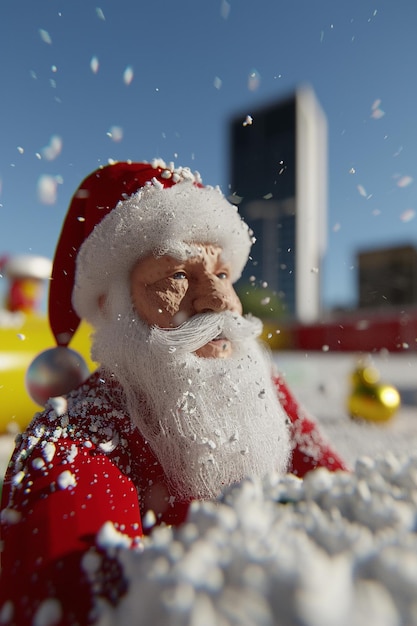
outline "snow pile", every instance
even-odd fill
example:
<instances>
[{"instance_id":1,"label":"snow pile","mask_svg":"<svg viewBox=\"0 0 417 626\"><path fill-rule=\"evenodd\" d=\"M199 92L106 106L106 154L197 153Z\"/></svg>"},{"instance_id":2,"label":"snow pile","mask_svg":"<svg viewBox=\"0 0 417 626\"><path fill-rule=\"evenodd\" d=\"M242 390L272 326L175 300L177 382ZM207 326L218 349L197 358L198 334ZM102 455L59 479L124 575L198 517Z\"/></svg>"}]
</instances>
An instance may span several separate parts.
<instances>
[{"instance_id":1,"label":"snow pile","mask_svg":"<svg viewBox=\"0 0 417 626\"><path fill-rule=\"evenodd\" d=\"M333 474L321 468L301 480L291 475L283 477L271 476L262 482L248 480L227 490L219 502L194 503L186 524L178 529L156 527L140 553L121 549L118 554L130 586L128 592L117 607L101 605L100 626L132 626L150 624L177 626L254 626L286 625L321 626L391 626L417 624L417 455L388 455L384 458L360 458L352 473L338 472Z\"/></svg>"}]
</instances>

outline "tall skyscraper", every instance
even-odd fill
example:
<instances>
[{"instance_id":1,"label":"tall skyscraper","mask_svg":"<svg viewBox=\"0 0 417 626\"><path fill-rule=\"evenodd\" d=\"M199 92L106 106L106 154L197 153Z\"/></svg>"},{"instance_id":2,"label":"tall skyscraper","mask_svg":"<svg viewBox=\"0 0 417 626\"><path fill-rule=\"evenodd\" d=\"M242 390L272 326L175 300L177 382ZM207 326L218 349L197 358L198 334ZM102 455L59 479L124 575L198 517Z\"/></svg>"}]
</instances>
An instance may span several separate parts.
<instances>
[{"instance_id":1,"label":"tall skyscraper","mask_svg":"<svg viewBox=\"0 0 417 626\"><path fill-rule=\"evenodd\" d=\"M249 263L241 280L247 283L255 277L256 281L267 283L269 288L279 295L288 314L302 322L308 323L317 320L320 314L320 268L326 240L327 189L327 126L325 117L312 89L302 86L287 98L246 114L236 115L230 123L231 175L231 200L239 205L239 209L254 232L256 240L252 253L253 262Z\"/></svg>"}]
</instances>

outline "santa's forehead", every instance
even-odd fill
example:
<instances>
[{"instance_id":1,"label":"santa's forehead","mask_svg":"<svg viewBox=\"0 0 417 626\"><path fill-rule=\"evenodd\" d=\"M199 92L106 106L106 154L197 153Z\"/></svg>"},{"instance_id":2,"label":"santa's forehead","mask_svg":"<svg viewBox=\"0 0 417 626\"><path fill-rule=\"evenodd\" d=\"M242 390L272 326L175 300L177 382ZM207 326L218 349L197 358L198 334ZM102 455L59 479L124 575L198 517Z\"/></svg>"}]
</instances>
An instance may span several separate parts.
<instances>
[{"instance_id":1,"label":"santa's forehead","mask_svg":"<svg viewBox=\"0 0 417 626\"><path fill-rule=\"evenodd\" d=\"M175 260L181 261L185 261L189 259L195 259L203 257L221 261L226 261L226 256L223 249L220 245L209 242L169 242L163 247L163 253L160 247L153 251L153 257L158 258L169 257Z\"/></svg>"}]
</instances>

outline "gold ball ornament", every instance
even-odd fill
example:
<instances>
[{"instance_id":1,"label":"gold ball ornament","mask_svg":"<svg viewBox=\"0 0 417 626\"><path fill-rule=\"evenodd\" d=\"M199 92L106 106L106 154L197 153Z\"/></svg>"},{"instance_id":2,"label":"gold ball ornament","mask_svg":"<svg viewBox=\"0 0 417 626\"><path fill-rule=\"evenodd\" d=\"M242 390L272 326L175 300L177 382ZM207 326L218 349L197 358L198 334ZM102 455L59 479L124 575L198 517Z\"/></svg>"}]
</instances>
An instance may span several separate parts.
<instances>
[{"instance_id":1,"label":"gold ball ornament","mask_svg":"<svg viewBox=\"0 0 417 626\"><path fill-rule=\"evenodd\" d=\"M63 347L57 347L43 351L35 358L27 369L25 381L27 390L32 399L39 405L44 406L50 398L56 397L64 395L78 386L89 376L89 370L86 363L81 355L77 352L69 348Z\"/></svg>"},{"instance_id":2,"label":"gold ball ornament","mask_svg":"<svg viewBox=\"0 0 417 626\"><path fill-rule=\"evenodd\" d=\"M349 414L352 418L361 419L374 422L385 422L389 420L393 417L400 407L401 401L399 393L394 386L380 382L380 376L378 370L372 365L358 366L352 376L352 390L348 398L347 406Z\"/></svg>"}]
</instances>

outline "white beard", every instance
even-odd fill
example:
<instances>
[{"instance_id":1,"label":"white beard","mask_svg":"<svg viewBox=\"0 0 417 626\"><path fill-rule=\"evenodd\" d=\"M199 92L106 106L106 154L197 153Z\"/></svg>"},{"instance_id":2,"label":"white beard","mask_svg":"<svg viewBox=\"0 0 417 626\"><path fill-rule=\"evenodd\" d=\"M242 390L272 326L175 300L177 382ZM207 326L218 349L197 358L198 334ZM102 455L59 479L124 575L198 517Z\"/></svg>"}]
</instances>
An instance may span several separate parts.
<instances>
[{"instance_id":1,"label":"white beard","mask_svg":"<svg viewBox=\"0 0 417 626\"><path fill-rule=\"evenodd\" d=\"M117 378L126 395L126 407L131 419L148 442L166 474L172 492L180 500L216 498L225 487L250 475L262 476L273 471L284 473L287 469L290 452L287 418L277 398L277 394L271 379L272 365L268 354L257 340L261 327L260 320L246 318L227 312L223 314L210 313L193 317L175 330L150 329L138 318L129 301L123 309L129 313L119 313L122 307L119 290L117 297L112 298L96 330L93 345L93 358ZM233 356L223 359L197 357L193 352L220 333L232 340Z\"/></svg>"}]
</instances>

